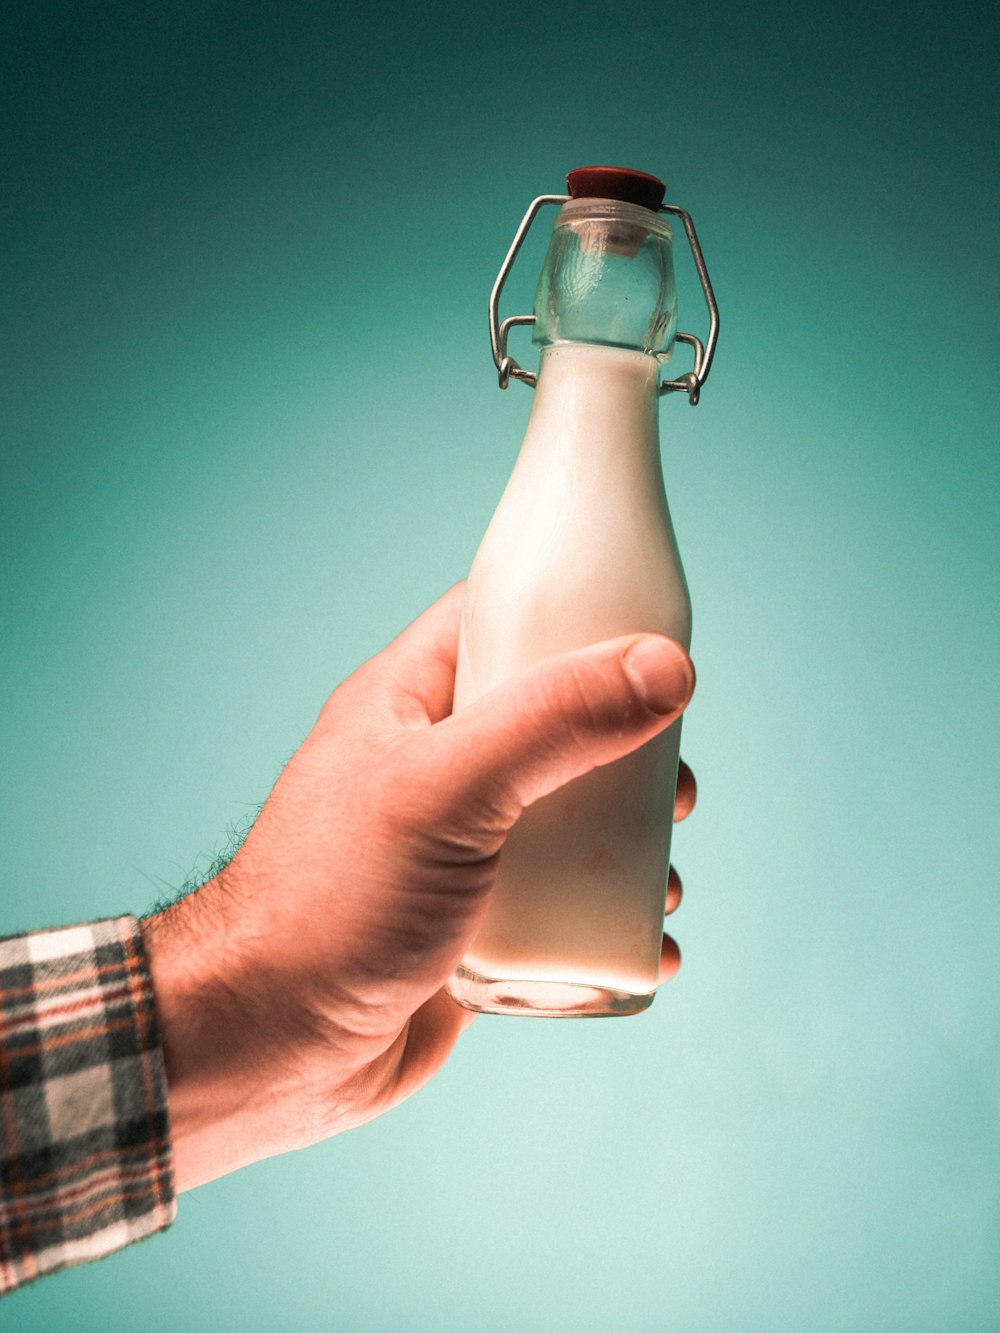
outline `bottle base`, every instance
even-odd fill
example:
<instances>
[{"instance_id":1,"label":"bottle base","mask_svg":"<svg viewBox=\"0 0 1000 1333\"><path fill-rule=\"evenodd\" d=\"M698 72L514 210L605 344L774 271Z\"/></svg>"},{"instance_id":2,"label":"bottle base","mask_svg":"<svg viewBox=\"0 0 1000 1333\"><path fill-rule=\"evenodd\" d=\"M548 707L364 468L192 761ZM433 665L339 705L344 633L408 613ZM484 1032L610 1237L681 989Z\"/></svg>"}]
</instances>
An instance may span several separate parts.
<instances>
[{"instance_id":1,"label":"bottle base","mask_svg":"<svg viewBox=\"0 0 1000 1333\"><path fill-rule=\"evenodd\" d=\"M477 1012L535 1017L595 1017L624 1016L642 1012L653 1002L655 992L636 994L611 988L580 983L543 980L489 978L461 965L445 985L449 994L463 1007Z\"/></svg>"}]
</instances>

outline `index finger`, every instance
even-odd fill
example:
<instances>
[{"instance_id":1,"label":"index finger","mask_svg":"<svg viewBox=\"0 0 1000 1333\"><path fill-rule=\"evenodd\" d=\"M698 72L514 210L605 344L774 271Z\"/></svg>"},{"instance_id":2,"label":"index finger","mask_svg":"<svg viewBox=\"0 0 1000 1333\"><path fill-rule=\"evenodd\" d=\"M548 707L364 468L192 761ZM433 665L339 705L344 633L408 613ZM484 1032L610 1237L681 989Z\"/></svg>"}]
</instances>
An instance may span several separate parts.
<instances>
[{"instance_id":1,"label":"index finger","mask_svg":"<svg viewBox=\"0 0 1000 1333\"><path fill-rule=\"evenodd\" d=\"M397 693L396 706L404 722L421 726L438 722L451 714L461 615L465 583L455 585L424 612L383 651Z\"/></svg>"},{"instance_id":2,"label":"index finger","mask_svg":"<svg viewBox=\"0 0 1000 1333\"><path fill-rule=\"evenodd\" d=\"M697 785L693 772L682 758L679 762L674 810L674 821L678 822L686 818L694 808L697 796Z\"/></svg>"}]
</instances>

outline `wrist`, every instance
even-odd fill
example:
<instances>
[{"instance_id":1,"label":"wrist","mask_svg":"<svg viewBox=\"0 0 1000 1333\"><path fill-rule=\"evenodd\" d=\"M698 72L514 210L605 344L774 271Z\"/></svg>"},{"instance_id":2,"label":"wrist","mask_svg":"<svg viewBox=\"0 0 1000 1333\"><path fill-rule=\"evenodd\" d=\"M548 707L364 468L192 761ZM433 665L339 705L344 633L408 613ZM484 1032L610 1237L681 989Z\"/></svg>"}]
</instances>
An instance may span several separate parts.
<instances>
[{"instance_id":1,"label":"wrist","mask_svg":"<svg viewBox=\"0 0 1000 1333\"><path fill-rule=\"evenodd\" d=\"M142 923L166 1072L176 1187L178 1194L270 1154L267 1134L275 1102L281 1100L283 1081L267 1058L262 1024L255 1022L246 986L241 983L242 967L227 918L227 891L220 876L189 896Z\"/></svg>"}]
</instances>

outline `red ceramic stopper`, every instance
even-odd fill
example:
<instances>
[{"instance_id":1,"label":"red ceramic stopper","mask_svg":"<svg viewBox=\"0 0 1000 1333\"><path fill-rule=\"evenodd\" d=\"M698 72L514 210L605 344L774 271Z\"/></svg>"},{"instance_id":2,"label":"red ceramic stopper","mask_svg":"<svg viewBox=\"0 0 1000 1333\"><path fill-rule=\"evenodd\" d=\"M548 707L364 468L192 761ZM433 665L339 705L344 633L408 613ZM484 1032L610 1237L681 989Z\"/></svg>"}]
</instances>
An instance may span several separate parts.
<instances>
[{"instance_id":1,"label":"red ceramic stopper","mask_svg":"<svg viewBox=\"0 0 1000 1333\"><path fill-rule=\"evenodd\" d=\"M567 184L570 196L574 198L598 198L613 199L638 205L656 212L662 203L665 195L665 184L657 178L644 172L616 167L595 166L576 169L567 174Z\"/></svg>"}]
</instances>

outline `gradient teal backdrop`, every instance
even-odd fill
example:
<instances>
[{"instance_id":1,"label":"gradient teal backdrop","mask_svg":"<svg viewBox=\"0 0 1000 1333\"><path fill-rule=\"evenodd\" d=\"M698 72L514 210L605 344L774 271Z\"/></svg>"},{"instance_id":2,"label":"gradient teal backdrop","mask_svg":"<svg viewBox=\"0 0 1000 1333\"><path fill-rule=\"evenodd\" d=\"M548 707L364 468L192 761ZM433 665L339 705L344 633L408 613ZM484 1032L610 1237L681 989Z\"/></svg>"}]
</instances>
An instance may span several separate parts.
<instances>
[{"instance_id":1,"label":"gradient teal backdrop","mask_svg":"<svg viewBox=\"0 0 1000 1333\"><path fill-rule=\"evenodd\" d=\"M494 273L526 204L585 162L615 162L659 173L697 222L724 318L716 370L696 411L675 396L661 408L667 485L693 593L699 689L685 726L686 754L701 780L699 809L674 842L687 894L675 928L686 962L647 1016L617 1023L476 1022L437 1083L383 1120L313 1150L262 1164L182 1198L175 1228L125 1253L23 1290L0 1305L3 1329L111 1333L240 1329L644 1333L979 1330L1000 1328L1000 984L998 980L997 139L994 6L908 4L564 4L491 9L453 4L8 2L0 17L3 525L1 932L144 909L210 859L261 800L333 687L466 571L519 447L531 391L497 391L484 308ZM680 263L684 327L705 327L689 263ZM508 309L527 308L539 249L528 251Z\"/></svg>"}]
</instances>

